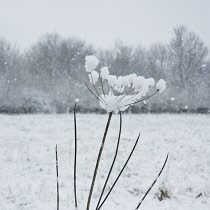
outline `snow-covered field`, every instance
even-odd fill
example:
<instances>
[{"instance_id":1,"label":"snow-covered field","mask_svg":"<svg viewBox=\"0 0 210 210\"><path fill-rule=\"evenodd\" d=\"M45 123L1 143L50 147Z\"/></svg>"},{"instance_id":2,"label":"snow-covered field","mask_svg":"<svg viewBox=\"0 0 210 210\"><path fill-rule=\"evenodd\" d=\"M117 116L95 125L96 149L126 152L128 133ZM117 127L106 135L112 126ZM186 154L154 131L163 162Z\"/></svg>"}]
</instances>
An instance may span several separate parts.
<instances>
[{"instance_id":1,"label":"snow-covered field","mask_svg":"<svg viewBox=\"0 0 210 210\"><path fill-rule=\"evenodd\" d=\"M102 209L107 210L134 210L144 194L160 170L167 154L169 151L169 160L163 173L153 189L143 203L140 209L149 210L210 210L210 115L170 115L166 114L154 115L142 115L123 115L122 138L118 157L109 182L109 186L113 182L124 163L140 131L141 137L138 145L122 176ZM55 145L58 144L60 192L60 210L74 210L73 185L73 164L74 138L73 115L20 115L12 116L0 115L0 160L1 164L0 177L0 210L56 210L56 182L55 159ZM79 210L85 209L95 163L108 115L78 114L78 167L77 172L78 196ZM91 210L95 208L99 193L104 183L104 179L109 168L113 157L119 129L119 115L114 115L112 119L100 165L91 205ZM160 189L166 189L170 197L160 202L156 195Z\"/></svg>"}]
</instances>

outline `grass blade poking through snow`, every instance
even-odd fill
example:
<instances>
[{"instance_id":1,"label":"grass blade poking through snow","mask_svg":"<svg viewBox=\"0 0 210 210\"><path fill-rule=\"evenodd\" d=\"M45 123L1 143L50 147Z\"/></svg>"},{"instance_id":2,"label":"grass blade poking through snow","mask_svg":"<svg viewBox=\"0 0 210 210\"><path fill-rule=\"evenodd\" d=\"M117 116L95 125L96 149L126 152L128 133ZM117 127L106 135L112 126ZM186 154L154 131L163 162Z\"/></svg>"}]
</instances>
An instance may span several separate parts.
<instances>
[{"instance_id":1,"label":"grass blade poking through snow","mask_svg":"<svg viewBox=\"0 0 210 210\"><path fill-rule=\"evenodd\" d=\"M57 147L57 143L56 146L56 150L55 148L56 152L56 170L57 184L57 210L59 210L59 181L58 166L58 160Z\"/></svg>"},{"instance_id":2,"label":"grass blade poking through snow","mask_svg":"<svg viewBox=\"0 0 210 210\"><path fill-rule=\"evenodd\" d=\"M137 210L139 208L143 201L151 190L154 185L157 181L161 174L163 170L164 169L168 159L169 153L168 153L164 163L157 177L152 184L145 194L144 196L138 205L135 210Z\"/></svg>"},{"instance_id":3,"label":"grass blade poking through snow","mask_svg":"<svg viewBox=\"0 0 210 210\"><path fill-rule=\"evenodd\" d=\"M99 205L105 189L110 176L115 162L117 156L120 140L121 135L122 121L122 116L121 111L119 111L120 117L120 126L118 138L116 149L113 161L111 166L107 177L101 193L99 200L97 204L96 209L97 210Z\"/></svg>"},{"instance_id":4,"label":"grass blade poking through snow","mask_svg":"<svg viewBox=\"0 0 210 210\"><path fill-rule=\"evenodd\" d=\"M76 116L76 108L78 100L78 99L75 100L74 113L74 123L75 139L75 147L74 162L74 195L75 203L75 207L77 207L77 197L76 182L76 169L77 165L76 167L77 159L77 131Z\"/></svg>"},{"instance_id":5,"label":"grass blade poking through snow","mask_svg":"<svg viewBox=\"0 0 210 210\"><path fill-rule=\"evenodd\" d=\"M110 112L109 115L105 130L101 145L95 167L93 176L90 190L88 198L87 207L86 209L89 210L90 206L90 203L93 191L94 186L97 173L99 164L100 162L101 157L104 145L106 138L106 137L110 123L113 112Z\"/></svg>"},{"instance_id":6,"label":"grass blade poking through snow","mask_svg":"<svg viewBox=\"0 0 210 210\"><path fill-rule=\"evenodd\" d=\"M124 165L116 179L109 191L101 204L97 210L99 210L105 202L110 194L114 187L121 175L130 159L135 149L137 144L140 137L140 132L139 134L136 141L130 154Z\"/></svg>"}]
</instances>

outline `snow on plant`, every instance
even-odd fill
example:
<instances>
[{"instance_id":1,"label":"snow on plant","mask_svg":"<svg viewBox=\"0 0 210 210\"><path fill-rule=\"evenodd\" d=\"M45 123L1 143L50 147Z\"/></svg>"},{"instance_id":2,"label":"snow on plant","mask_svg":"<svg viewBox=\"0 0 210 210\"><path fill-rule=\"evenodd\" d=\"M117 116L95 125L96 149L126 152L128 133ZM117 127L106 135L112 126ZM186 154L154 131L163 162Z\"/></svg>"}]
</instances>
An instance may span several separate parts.
<instances>
[{"instance_id":1,"label":"snow on plant","mask_svg":"<svg viewBox=\"0 0 210 210\"><path fill-rule=\"evenodd\" d=\"M104 109L108 112L113 112L117 113L120 111L124 111L134 104L140 102L142 97L146 96L151 89L155 84L154 78L146 78L142 76L138 76L134 73L129 75L121 76L118 77L109 73L108 67L101 68L99 72L96 71L97 65L98 67L99 62L97 58L91 55L86 57L85 68L89 78L89 82L91 86L91 89L86 83L86 85L91 92L99 101L100 107ZM156 85L156 91L153 95L159 92L161 93L166 87L166 82L161 78Z\"/></svg>"},{"instance_id":2,"label":"snow on plant","mask_svg":"<svg viewBox=\"0 0 210 210\"><path fill-rule=\"evenodd\" d=\"M96 69L99 63L99 61L95 56L91 55L90 56L86 56L85 69L88 75L89 81L89 86L86 82L85 85L89 90L99 102L100 107L106 110L109 114L109 115L101 145L96 163L91 185L86 209L89 210L92 195L95 182L100 161L107 134L112 116L113 112L116 113L120 112L120 126L118 140L114 157L104 185L98 201L97 205L95 209L99 210L105 202L122 173L133 153L138 142L140 135L140 133L129 156L118 176L105 197L103 201L101 201L103 195L109 178L111 174L115 161L117 157L118 149L120 141L121 134L122 120L121 112L126 110L131 106L153 96L158 92L162 93L162 92L166 87L166 82L161 78L156 84L155 92L147 97L147 95L150 91L155 85L155 80L151 78L146 79L145 77L136 75L135 73L128 75L118 77L114 75L110 74L108 67L102 67L99 72ZM141 201L138 205L136 209L138 209L145 198L155 183L162 172L168 159L168 154L162 168L158 176L152 184Z\"/></svg>"},{"instance_id":3,"label":"snow on plant","mask_svg":"<svg viewBox=\"0 0 210 210\"><path fill-rule=\"evenodd\" d=\"M160 92L161 93L164 89L165 91L166 86L166 82L162 79L160 79L156 86L157 88Z\"/></svg>"},{"instance_id":4,"label":"snow on plant","mask_svg":"<svg viewBox=\"0 0 210 210\"><path fill-rule=\"evenodd\" d=\"M119 113L120 119L120 124L118 138L114 156L108 173L97 203L95 210L99 210L103 205L106 201L128 163L135 149L137 144L140 137L140 132L129 155L113 184L109 188L107 195L103 196L109 179L111 175L113 167L117 158L120 142L121 136L122 120L122 116L121 112L126 110L131 106L135 104L145 100L153 96L159 92L161 93L166 87L166 83L162 78L157 82L155 87L155 81L152 77L147 79L142 76L138 76L134 73L129 75L123 76L118 77L110 74L108 67L102 67L98 72L96 69L99 63L99 61L95 56L91 55L86 57L85 68L88 75L89 80L89 84L85 83L86 86L95 98L99 101L99 105L109 113L108 120L106 126L97 158L89 193L88 198L86 210L89 210L93 191L98 169L102 154L106 138L110 123L113 113ZM75 207L77 208L76 174L77 150L77 139L76 106L80 99L75 99L74 114L75 146L74 161L74 193ZM158 178L161 174L165 166L168 159L168 153L165 161L157 177L145 194L137 206L136 209L140 207L142 202L145 198L156 182ZM147 95L152 88L156 90L151 94ZM59 195L57 201L59 202ZM58 206L57 210L59 209L59 204Z\"/></svg>"},{"instance_id":5,"label":"snow on plant","mask_svg":"<svg viewBox=\"0 0 210 210\"><path fill-rule=\"evenodd\" d=\"M92 72L97 66L99 62L97 58L95 56L89 55L91 56L86 56L85 61L86 59L85 67L87 72Z\"/></svg>"}]
</instances>

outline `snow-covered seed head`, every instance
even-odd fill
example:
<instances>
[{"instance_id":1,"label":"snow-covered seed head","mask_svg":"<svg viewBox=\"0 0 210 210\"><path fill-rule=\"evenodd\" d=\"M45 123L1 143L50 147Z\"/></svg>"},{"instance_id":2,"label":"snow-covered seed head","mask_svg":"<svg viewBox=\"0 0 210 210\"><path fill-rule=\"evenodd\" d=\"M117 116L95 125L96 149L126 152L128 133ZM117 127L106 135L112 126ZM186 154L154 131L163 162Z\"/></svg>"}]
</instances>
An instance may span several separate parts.
<instances>
[{"instance_id":1,"label":"snow-covered seed head","mask_svg":"<svg viewBox=\"0 0 210 210\"><path fill-rule=\"evenodd\" d=\"M100 74L95 70L99 62L97 58L91 55L92 56L86 56L86 65L85 63L86 72L90 73L89 76L90 83L92 86L92 88L87 86L90 91L99 101L99 105L108 112L117 112L126 110L129 106L142 101L142 97L146 95L155 84L155 82L153 78L146 79L142 76L138 76L134 73L129 75L121 76L118 77L114 75L110 75L108 67L102 67L100 70ZM162 92L166 87L166 83L162 78L156 85L157 89L156 94L157 91ZM154 93L148 97L152 97L155 93ZM101 81L97 82L99 80L99 76Z\"/></svg>"},{"instance_id":2,"label":"snow-covered seed head","mask_svg":"<svg viewBox=\"0 0 210 210\"><path fill-rule=\"evenodd\" d=\"M110 75L107 77L108 83L111 87L114 87L117 83L117 77L114 75Z\"/></svg>"},{"instance_id":3,"label":"snow-covered seed head","mask_svg":"<svg viewBox=\"0 0 210 210\"><path fill-rule=\"evenodd\" d=\"M131 74L127 76L127 78L128 86L132 86L134 81L137 77L138 76L134 73L135 74Z\"/></svg>"},{"instance_id":4,"label":"snow-covered seed head","mask_svg":"<svg viewBox=\"0 0 210 210\"><path fill-rule=\"evenodd\" d=\"M99 73L95 71L92 71L90 75L89 73L89 78L91 82L95 85L99 77Z\"/></svg>"},{"instance_id":5,"label":"snow-covered seed head","mask_svg":"<svg viewBox=\"0 0 210 210\"><path fill-rule=\"evenodd\" d=\"M79 99L77 97L75 100L75 103L78 103L79 101Z\"/></svg>"},{"instance_id":6,"label":"snow-covered seed head","mask_svg":"<svg viewBox=\"0 0 210 210\"><path fill-rule=\"evenodd\" d=\"M92 72L97 66L99 62L99 61L95 56L91 55L90 56L86 56L85 59L86 60L85 65L86 72Z\"/></svg>"},{"instance_id":7,"label":"snow-covered seed head","mask_svg":"<svg viewBox=\"0 0 210 210\"><path fill-rule=\"evenodd\" d=\"M107 79L109 75L109 72L108 67L105 67L101 68L100 72L101 71L100 75L103 80Z\"/></svg>"},{"instance_id":8,"label":"snow-covered seed head","mask_svg":"<svg viewBox=\"0 0 210 210\"><path fill-rule=\"evenodd\" d=\"M156 85L157 89L157 91L161 92L160 93L164 90L165 90L166 86L166 82L162 79L160 79L157 83Z\"/></svg>"},{"instance_id":9,"label":"snow-covered seed head","mask_svg":"<svg viewBox=\"0 0 210 210\"><path fill-rule=\"evenodd\" d=\"M155 85L155 80L152 78L148 78L147 80L147 84L151 87Z\"/></svg>"},{"instance_id":10,"label":"snow-covered seed head","mask_svg":"<svg viewBox=\"0 0 210 210\"><path fill-rule=\"evenodd\" d=\"M141 76L137 76L139 77L135 77L133 80L133 87L136 89L133 91L138 92L139 92L143 90L143 86L145 82L145 78Z\"/></svg>"},{"instance_id":11,"label":"snow-covered seed head","mask_svg":"<svg viewBox=\"0 0 210 210\"><path fill-rule=\"evenodd\" d=\"M115 90L118 91L119 91L119 93L123 92L126 85L127 85L125 77L121 76L120 75L117 79L116 83L114 87Z\"/></svg>"}]
</instances>

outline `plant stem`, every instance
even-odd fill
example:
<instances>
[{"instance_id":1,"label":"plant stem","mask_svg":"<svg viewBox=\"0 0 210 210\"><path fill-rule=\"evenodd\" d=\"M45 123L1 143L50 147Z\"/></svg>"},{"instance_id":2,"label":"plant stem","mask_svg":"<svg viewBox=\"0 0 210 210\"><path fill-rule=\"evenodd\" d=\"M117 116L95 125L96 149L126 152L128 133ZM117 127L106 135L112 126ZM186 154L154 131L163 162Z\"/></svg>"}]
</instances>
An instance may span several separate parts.
<instances>
[{"instance_id":1,"label":"plant stem","mask_svg":"<svg viewBox=\"0 0 210 210\"><path fill-rule=\"evenodd\" d=\"M129 156L120 172L112 186L106 196L101 204L97 210L99 210L102 206L108 197L114 187L121 175L130 159L135 149L139 139L140 135L140 132L135 143Z\"/></svg>"},{"instance_id":2,"label":"plant stem","mask_svg":"<svg viewBox=\"0 0 210 210\"><path fill-rule=\"evenodd\" d=\"M101 193L99 200L97 204L96 209L97 210L99 205L105 189L110 176L115 162L117 156L120 140L121 135L122 121L122 116L121 111L119 111L120 117L120 126L118 138L116 149L114 158L111 166L107 177Z\"/></svg>"},{"instance_id":3,"label":"plant stem","mask_svg":"<svg viewBox=\"0 0 210 210\"><path fill-rule=\"evenodd\" d=\"M76 116L76 107L77 103L75 103L74 110L74 123L75 139L75 147L74 162L74 193L75 203L75 207L77 207L77 195L76 191L77 193L76 188L76 171L77 155L77 131Z\"/></svg>"},{"instance_id":4,"label":"plant stem","mask_svg":"<svg viewBox=\"0 0 210 210\"><path fill-rule=\"evenodd\" d=\"M59 178L58 174L59 176L58 171L58 160L57 147L57 143L56 146L56 150L55 148L56 152L56 169L57 183L57 210L59 210Z\"/></svg>"},{"instance_id":5,"label":"plant stem","mask_svg":"<svg viewBox=\"0 0 210 210\"><path fill-rule=\"evenodd\" d=\"M100 95L95 86L93 80L92 73L90 74L91 76L92 85L96 92L99 98L106 104L106 103Z\"/></svg>"},{"instance_id":6,"label":"plant stem","mask_svg":"<svg viewBox=\"0 0 210 210\"><path fill-rule=\"evenodd\" d=\"M103 87L103 83L101 75L100 74L100 79L102 90L104 96L105 98L105 92Z\"/></svg>"},{"instance_id":7,"label":"plant stem","mask_svg":"<svg viewBox=\"0 0 210 210\"><path fill-rule=\"evenodd\" d=\"M85 82L84 83L93 96L98 100L100 100L93 92L88 86Z\"/></svg>"},{"instance_id":8,"label":"plant stem","mask_svg":"<svg viewBox=\"0 0 210 210\"><path fill-rule=\"evenodd\" d=\"M131 87L133 86L131 86L127 93L122 96L123 97L119 99L115 104L116 104L120 101L126 96L134 90L135 89Z\"/></svg>"},{"instance_id":9,"label":"plant stem","mask_svg":"<svg viewBox=\"0 0 210 210\"><path fill-rule=\"evenodd\" d=\"M135 104L143 101L147 99L148 99L153 96L159 92L159 90L156 91L156 92L149 96L135 102L125 105L126 106L134 105Z\"/></svg>"},{"instance_id":10,"label":"plant stem","mask_svg":"<svg viewBox=\"0 0 210 210\"><path fill-rule=\"evenodd\" d=\"M168 159L169 153L168 153L164 163L157 177L152 184L145 194L144 197L143 197L138 205L135 210L137 210L140 206L143 201L146 197L154 185L157 181L161 174L166 164Z\"/></svg>"},{"instance_id":11,"label":"plant stem","mask_svg":"<svg viewBox=\"0 0 210 210\"><path fill-rule=\"evenodd\" d=\"M93 191L94 186L97 173L99 164L103 149L106 138L106 137L110 123L113 112L110 112L109 115L105 130L104 135L103 137L101 146L99 152L98 157L97 159L95 168L93 176L90 190L88 198L87 207L86 209L89 210L90 206L91 199Z\"/></svg>"}]
</instances>

